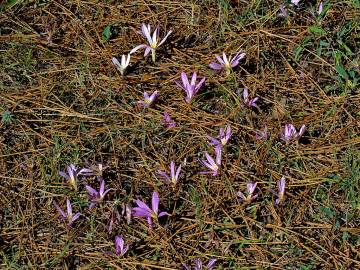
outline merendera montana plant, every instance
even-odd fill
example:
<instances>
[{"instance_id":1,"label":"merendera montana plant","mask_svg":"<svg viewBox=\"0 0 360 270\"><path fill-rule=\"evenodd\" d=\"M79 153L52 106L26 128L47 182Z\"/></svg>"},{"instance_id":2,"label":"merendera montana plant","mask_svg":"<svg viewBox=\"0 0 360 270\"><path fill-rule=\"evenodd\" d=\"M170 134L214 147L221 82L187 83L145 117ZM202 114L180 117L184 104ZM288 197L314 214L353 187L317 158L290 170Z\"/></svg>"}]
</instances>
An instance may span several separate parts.
<instances>
[{"instance_id":1,"label":"merendera montana plant","mask_svg":"<svg viewBox=\"0 0 360 270\"><path fill-rule=\"evenodd\" d=\"M82 213L78 212L74 215L73 216L71 203L68 198L66 201L67 203L67 210L66 214L54 201L54 205L57 210L60 214L60 218L66 221L67 221L67 226L70 227L72 226L73 222L77 220L80 216L81 214Z\"/></svg>"},{"instance_id":2,"label":"merendera montana plant","mask_svg":"<svg viewBox=\"0 0 360 270\"><path fill-rule=\"evenodd\" d=\"M151 106L154 102L158 94L158 91L154 91L149 97L149 95L145 90L144 95L144 100L142 101L138 101L138 105L139 103L142 107L146 108Z\"/></svg>"},{"instance_id":3,"label":"merendera montana plant","mask_svg":"<svg viewBox=\"0 0 360 270\"><path fill-rule=\"evenodd\" d=\"M305 131L305 125L302 125L299 131L300 132L297 132L295 127L291 124L286 124L283 131L280 135L280 138L287 143L293 140L299 140Z\"/></svg>"},{"instance_id":4,"label":"merendera montana plant","mask_svg":"<svg viewBox=\"0 0 360 270\"><path fill-rule=\"evenodd\" d=\"M63 177L67 180L68 180L70 185L74 188L75 191L77 191L77 179L79 175L84 175L92 173L92 170L85 168L79 169L78 170L74 164L71 164L66 167L67 171L67 173L63 172L64 171L59 171L59 175Z\"/></svg>"},{"instance_id":5,"label":"merendera montana plant","mask_svg":"<svg viewBox=\"0 0 360 270\"><path fill-rule=\"evenodd\" d=\"M158 170L158 173L163 179L166 183L171 184L175 186L178 183L181 170L181 165L179 165L177 169L176 169L174 161L171 161L170 166L170 176L166 173L160 170Z\"/></svg>"},{"instance_id":6,"label":"merendera montana plant","mask_svg":"<svg viewBox=\"0 0 360 270\"><path fill-rule=\"evenodd\" d=\"M118 58L112 57L112 61L113 63L121 74L123 76L125 72L125 71L128 66L130 62L130 54L126 55L128 56L122 55L121 59L121 63L116 59Z\"/></svg>"},{"instance_id":7,"label":"merendera montana plant","mask_svg":"<svg viewBox=\"0 0 360 270\"><path fill-rule=\"evenodd\" d=\"M138 217L143 217L147 218L147 221L150 227L154 226L153 225L153 220L157 221L160 217L167 215L170 215L166 212L162 212L158 213L159 200L159 196L157 192L153 192L152 197L152 208L150 208L147 204L140 200L139 199L135 201L138 206L133 208L133 216Z\"/></svg>"},{"instance_id":8,"label":"merendera montana plant","mask_svg":"<svg viewBox=\"0 0 360 270\"><path fill-rule=\"evenodd\" d=\"M219 63L215 62L210 63L209 67L215 70L220 71L224 69L225 70L227 75L230 75L232 68L236 67L239 63L240 60L244 58L246 54L244 52L240 51L232 58L230 56L229 59L223 51L223 53L222 59L219 55L215 55L216 58L218 62Z\"/></svg>"},{"instance_id":9,"label":"merendera montana plant","mask_svg":"<svg viewBox=\"0 0 360 270\"><path fill-rule=\"evenodd\" d=\"M232 126L227 126L224 128L220 128L218 137L216 138L215 138L208 136L209 142L209 144L216 147L218 145L222 147L225 146L230 139L232 134L231 127Z\"/></svg>"},{"instance_id":10,"label":"merendera montana plant","mask_svg":"<svg viewBox=\"0 0 360 270\"><path fill-rule=\"evenodd\" d=\"M152 60L155 64L156 56L156 51L158 48L160 46L165 42L168 37L172 32L173 31L169 31L163 39L159 42L158 43L158 38L160 29L159 25L153 33L152 37L151 34L151 29L150 24L146 25L144 22L141 27L141 32L139 32L142 36L146 38L149 44L142 44L137 46L130 51L130 55L140 49L144 48L145 49L144 56L147 56L150 52L151 50L152 56Z\"/></svg>"},{"instance_id":11,"label":"merendera montana plant","mask_svg":"<svg viewBox=\"0 0 360 270\"><path fill-rule=\"evenodd\" d=\"M215 152L216 156L215 160L207 153L209 152L205 152L205 156L207 160L201 159L199 159L199 160L201 164L209 169L209 171L203 171L199 173L202 174L212 174L213 176L217 176L219 173L220 168L221 164L221 157L222 149L221 145L219 145L215 147Z\"/></svg>"},{"instance_id":12,"label":"merendera montana plant","mask_svg":"<svg viewBox=\"0 0 360 270\"><path fill-rule=\"evenodd\" d=\"M194 71L191 80L191 82L189 82L187 75L185 72L181 72L181 76L182 84L180 82L176 81L175 82L180 88L184 90L186 94L185 101L188 103L190 103L192 99L200 89L203 85L206 79L205 77L201 79L199 83L197 84L196 85L197 75Z\"/></svg>"},{"instance_id":13,"label":"merendera montana plant","mask_svg":"<svg viewBox=\"0 0 360 270\"><path fill-rule=\"evenodd\" d=\"M90 210L92 210L95 206L98 203L102 202L105 196L109 191L113 190L112 188L105 190L105 182L106 181L102 180L100 186L99 191L95 190L95 189L88 185L85 186L86 190L87 189L90 202L89 209ZM99 178L100 180L100 177Z\"/></svg>"},{"instance_id":14,"label":"merendera montana plant","mask_svg":"<svg viewBox=\"0 0 360 270\"><path fill-rule=\"evenodd\" d=\"M192 269L197 270L203 270L203 267L202 262L200 258L196 258L194 261L195 263L195 267ZM214 267L217 260L215 259L210 259L207 264L206 267L207 270L212 270ZM191 270L191 267L186 264L183 264L184 269L187 270Z\"/></svg>"},{"instance_id":15,"label":"merendera montana plant","mask_svg":"<svg viewBox=\"0 0 360 270\"><path fill-rule=\"evenodd\" d=\"M240 190L236 195L244 201L248 203L249 203L254 200L258 197L258 194L254 194L255 188L256 190L257 183L248 183L247 186L246 197Z\"/></svg>"}]
</instances>

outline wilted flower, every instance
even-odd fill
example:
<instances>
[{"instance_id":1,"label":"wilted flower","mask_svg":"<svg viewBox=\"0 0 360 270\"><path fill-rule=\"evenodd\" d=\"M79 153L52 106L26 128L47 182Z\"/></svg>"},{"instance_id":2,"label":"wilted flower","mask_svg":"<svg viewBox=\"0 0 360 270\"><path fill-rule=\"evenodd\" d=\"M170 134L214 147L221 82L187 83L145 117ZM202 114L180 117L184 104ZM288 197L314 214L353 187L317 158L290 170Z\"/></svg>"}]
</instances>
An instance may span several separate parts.
<instances>
[{"instance_id":1,"label":"wilted flower","mask_svg":"<svg viewBox=\"0 0 360 270\"><path fill-rule=\"evenodd\" d=\"M278 197L275 202L277 205L282 203L284 199L285 191L285 187L286 183L284 175L277 183L278 190L277 194L275 191L271 190L272 193Z\"/></svg>"},{"instance_id":2,"label":"wilted flower","mask_svg":"<svg viewBox=\"0 0 360 270\"><path fill-rule=\"evenodd\" d=\"M67 180L68 180L70 184L74 189L76 192L77 188L77 178L79 175L91 173L92 171L92 170L85 168L78 170L74 164L71 164L66 167L67 173L63 172L64 171L59 171L59 175L63 177Z\"/></svg>"},{"instance_id":3,"label":"wilted flower","mask_svg":"<svg viewBox=\"0 0 360 270\"><path fill-rule=\"evenodd\" d=\"M129 245L124 246L124 240L122 236L116 236L115 239L114 243L115 245L115 254L118 256L122 256L126 254L129 248Z\"/></svg>"},{"instance_id":4,"label":"wilted flower","mask_svg":"<svg viewBox=\"0 0 360 270\"><path fill-rule=\"evenodd\" d=\"M124 73L130 62L130 54L126 55L128 56L122 55L121 59L121 63L116 59L118 58L112 57L112 61L113 63L121 74L122 75L124 75Z\"/></svg>"},{"instance_id":5,"label":"wilted flower","mask_svg":"<svg viewBox=\"0 0 360 270\"><path fill-rule=\"evenodd\" d=\"M302 125L299 131L300 132L297 132L295 127L291 124L286 124L283 131L280 135L280 138L287 143L291 141L292 140L298 140L302 136L305 131L305 125Z\"/></svg>"},{"instance_id":6,"label":"wilted flower","mask_svg":"<svg viewBox=\"0 0 360 270\"><path fill-rule=\"evenodd\" d=\"M74 215L73 215L72 211L72 207L70 202L67 198L67 210L66 214L54 201L54 205L57 210L60 214L61 215L60 217L67 222L67 226L70 227L71 227L72 223L77 220L80 216L81 215L80 212L79 212Z\"/></svg>"},{"instance_id":7,"label":"wilted flower","mask_svg":"<svg viewBox=\"0 0 360 270\"><path fill-rule=\"evenodd\" d=\"M196 258L194 261L195 263L195 267L192 269L197 270L204 270L203 267L202 262L200 258ZM207 270L212 270L215 265L215 264L217 260L215 259L210 259L207 264L206 267ZM183 264L184 269L187 270L191 270L191 267L185 264Z\"/></svg>"},{"instance_id":8,"label":"wilted flower","mask_svg":"<svg viewBox=\"0 0 360 270\"><path fill-rule=\"evenodd\" d=\"M206 152L205 151L205 156L207 160L201 159L199 160L201 164L209 169L209 171L204 171L199 173L204 174L213 174L211 175L216 176L219 174L219 170L221 165L221 157L222 149L221 145L219 145L215 147L215 152L216 156L215 160Z\"/></svg>"},{"instance_id":9,"label":"wilted flower","mask_svg":"<svg viewBox=\"0 0 360 270\"><path fill-rule=\"evenodd\" d=\"M240 90L237 91L237 93L240 97L241 98L242 98L242 102L248 107L257 107L257 105L256 103L258 99L258 97L253 98L249 98L248 88L246 86L243 91L242 97L241 96Z\"/></svg>"},{"instance_id":10,"label":"wilted flower","mask_svg":"<svg viewBox=\"0 0 360 270\"><path fill-rule=\"evenodd\" d=\"M145 90L144 95L144 99L143 101L139 101L137 102L145 108L148 107L150 107L156 98L158 93L158 91L154 91L153 94L152 93L150 97L149 95Z\"/></svg>"},{"instance_id":11,"label":"wilted flower","mask_svg":"<svg viewBox=\"0 0 360 270\"><path fill-rule=\"evenodd\" d=\"M237 194L238 198L239 197L246 202L250 203L251 201L255 200L258 196L258 194L253 195L254 192L256 188L257 184L258 183L248 183L247 186L246 197L240 190Z\"/></svg>"},{"instance_id":12,"label":"wilted flower","mask_svg":"<svg viewBox=\"0 0 360 270\"><path fill-rule=\"evenodd\" d=\"M185 72L182 72L181 75L182 85L180 82L176 81L176 84L186 92L185 102L190 103L192 99L199 90L203 85L204 84L206 77L202 78L198 84L196 84L197 76L196 72L193 72L193 73L190 84L187 75Z\"/></svg>"},{"instance_id":13,"label":"wilted flower","mask_svg":"<svg viewBox=\"0 0 360 270\"><path fill-rule=\"evenodd\" d=\"M95 205L103 200L105 196L109 191L113 190L112 188L108 189L105 192L105 182L106 181L102 180L100 186L99 191L97 191L93 188L91 186L87 185L84 187L87 189L90 201L91 201L89 208L91 211L95 206Z\"/></svg>"},{"instance_id":14,"label":"wilted flower","mask_svg":"<svg viewBox=\"0 0 360 270\"><path fill-rule=\"evenodd\" d=\"M291 0L291 3L295 5L295 6L299 6L298 5L300 1L301 0Z\"/></svg>"},{"instance_id":15,"label":"wilted flower","mask_svg":"<svg viewBox=\"0 0 360 270\"><path fill-rule=\"evenodd\" d=\"M170 168L170 176L166 173L162 171L158 170L158 174L163 177L164 181L171 184L175 185L177 184L179 180L179 176L181 171L181 166L180 164L176 170L174 161L171 161Z\"/></svg>"},{"instance_id":16,"label":"wilted flower","mask_svg":"<svg viewBox=\"0 0 360 270\"><path fill-rule=\"evenodd\" d=\"M160 121L165 124L167 128L172 128L176 126L176 123L170 116L167 112L164 112L163 115L163 119Z\"/></svg>"},{"instance_id":17,"label":"wilted flower","mask_svg":"<svg viewBox=\"0 0 360 270\"><path fill-rule=\"evenodd\" d=\"M288 17L288 13L284 4L281 4L279 8L280 9L278 13L277 12L277 17L281 17L284 18Z\"/></svg>"},{"instance_id":18,"label":"wilted flower","mask_svg":"<svg viewBox=\"0 0 360 270\"><path fill-rule=\"evenodd\" d=\"M228 59L224 51L223 54L222 59L219 55L215 55L216 58L219 63L215 62L210 63L209 67L215 70L220 70L225 69L225 70L228 76L231 72L232 68L238 65L240 60L244 58L246 54L240 51L232 58L230 56Z\"/></svg>"},{"instance_id":19,"label":"wilted flower","mask_svg":"<svg viewBox=\"0 0 360 270\"><path fill-rule=\"evenodd\" d=\"M220 145L221 147L225 146L231 137L231 126L226 126L224 130L224 128L220 128L218 137L216 138L215 138L208 136L209 142L209 144L213 146L217 146Z\"/></svg>"},{"instance_id":20,"label":"wilted flower","mask_svg":"<svg viewBox=\"0 0 360 270\"><path fill-rule=\"evenodd\" d=\"M135 201L138 206L133 208L133 215L136 217L143 217L147 218L147 222L151 228L153 224L153 220L157 221L159 217L165 216L166 215L170 215L166 212L160 212L158 215L159 197L159 196L157 192L153 192L152 197L152 209L145 203L141 200L137 200Z\"/></svg>"},{"instance_id":21,"label":"wilted flower","mask_svg":"<svg viewBox=\"0 0 360 270\"><path fill-rule=\"evenodd\" d=\"M154 30L152 37L151 35L151 31L150 24L147 25L143 23L142 25L140 34L146 38L149 44L142 44L137 46L130 51L130 55L139 49L140 49L144 48L145 50L144 56L147 56L150 52L151 50L152 56L152 61L155 62L156 58L156 51L158 47L164 43L167 38L172 32L173 31L169 31L163 39L159 42L158 43L159 29L160 31L159 26Z\"/></svg>"},{"instance_id":22,"label":"wilted flower","mask_svg":"<svg viewBox=\"0 0 360 270\"><path fill-rule=\"evenodd\" d=\"M258 140L267 140L269 135L268 134L268 129L266 125L263 129L264 130L256 130L255 133L255 138Z\"/></svg>"}]
</instances>

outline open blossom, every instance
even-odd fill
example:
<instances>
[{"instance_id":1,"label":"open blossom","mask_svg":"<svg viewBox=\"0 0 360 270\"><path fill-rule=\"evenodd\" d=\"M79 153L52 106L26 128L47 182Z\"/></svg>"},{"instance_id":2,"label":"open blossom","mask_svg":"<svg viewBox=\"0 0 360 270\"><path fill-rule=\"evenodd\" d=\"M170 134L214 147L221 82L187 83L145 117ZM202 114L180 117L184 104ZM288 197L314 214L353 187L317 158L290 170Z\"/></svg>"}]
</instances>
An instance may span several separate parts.
<instances>
[{"instance_id":1,"label":"open blossom","mask_svg":"<svg viewBox=\"0 0 360 270\"><path fill-rule=\"evenodd\" d=\"M209 144L216 147L216 146L220 145L221 147L225 146L231 137L231 126L227 126L224 128L220 128L218 138L208 137L210 141L209 140Z\"/></svg>"},{"instance_id":2,"label":"open blossom","mask_svg":"<svg viewBox=\"0 0 360 270\"><path fill-rule=\"evenodd\" d=\"M242 98L241 95L240 90L237 91L237 93L242 99L243 104L244 104L248 107L257 107L257 105L256 103L259 97L251 98L250 99L248 89L246 86L243 91Z\"/></svg>"},{"instance_id":3,"label":"open blossom","mask_svg":"<svg viewBox=\"0 0 360 270\"><path fill-rule=\"evenodd\" d=\"M124 75L124 73L130 62L130 54L126 55L128 56L122 55L121 59L121 63L116 59L118 58L112 57L112 61L113 63L121 74L122 75Z\"/></svg>"},{"instance_id":4,"label":"open blossom","mask_svg":"<svg viewBox=\"0 0 360 270\"><path fill-rule=\"evenodd\" d=\"M95 189L88 185L85 186L86 190L87 189L90 201L90 204L89 209L92 210L95 206L98 203L102 201L107 193L112 190L111 188L106 190L105 189L105 182L106 181L102 180L100 186L99 191L95 190Z\"/></svg>"},{"instance_id":5,"label":"open blossom","mask_svg":"<svg viewBox=\"0 0 360 270\"><path fill-rule=\"evenodd\" d=\"M215 147L215 152L216 156L215 160L206 152L205 151L205 156L207 160L201 159L199 160L201 164L209 169L209 171L204 171L199 173L204 174L212 174L213 176L217 176L219 173L220 168L221 164L221 157L222 149L221 145L219 145Z\"/></svg>"},{"instance_id":6,"label":"open blossom","mask_svg":"<svg viewBox=\"0 0 360 270\"><path fill-rule=\"evenodd\" d=\"M57 210L60 213L60 217L67 222L67 226L70 227L71 227L72 223L77 220L80 216L81 215L78 211L74 216L72 212L72 207L70 202L67 198L67 210L66 214L54 201L54 205Z\"/></svg>"},{"instance_id":7,"label":"open blossom","mask_svg":"<svg viewBox=\"0 0 360 270\"><path fill-rule=\"evenodd\" d=\"M224 69L228 75L231 73L232 68L233 68L238 65L240 60L244 58L246 54L240 51L232 58L230 56L229 59L223 51L223 53L222 59L219 55L215 55L216 58L218 62L219 63L215 62L210 63L209 67L215 70L217 70L219 71Z\"/></svg>"},{"instance_id":8,"label":"open blossom","mask_svg":"<svg viewBox=\"0 0 360 270\"><path fill-rule=\"evenodd\" d=\"M153 224L153 220L157 221L159 217L165 216L166 215L170 215L166 212L162 212L158 213L159 200L159 196L157 192L153 192L152 197L152 208L150 208L147 204L140 200L135 201L138 206L133 208L133 216L138 217L143 217L147 218L147 222L151 228Z\"/></svg>"},{"instance_id":9,"label":"open blossom","mask_svg":"<svg viewBox=\"0 0 360 270\"><path fill-rule=\"evenodd\" d=\"M266 125L262 130L257 130L253 133L255 133L255 138L258 140L267 140L269 135L268 134L268 129Z\"/></svg>"},{"instance_id":10,"label":"open blossom","mask_svg":"<svg viewBox=\"0 0 360 270\"><path fill-rule=\"evenodd\" d=\"M149 97L149 95L145 90L144 95L144 100L142 101L138 101L138 105L139 104L144 107L144 108L149 107L152 105L156 98L158 94L158 91L154 91Z\"/></svg>"},{"instance_id":11,"label":"open blossom","mask_svg":"<svg viewBox=\"0 0 360 270\"><path fill-rule=\"evenodd\" d=\"M122 256L126 254L129 248L129 245L124 246L124 240L122 236L116 236L114 241L115 247L115 254L118 256Z\"/></svg>"},{"instance_id":12,"label":"open blossom","mask_svg":"<svg viewBox=\"0 0 360 270\"><path fill-rule=\"evenodd\" d=\"M278 179L277 186L278 190L277 194L276 192L271 190L273 194L277 196L278 197L275 201L275 204L281 204L284 200L285 191L286 181L284 175L279 181Z\"/></svg>"},{"instance_id":13,"label":"open blossom","mask_svg":"<svg viewBox=\"0 0 360 270\"><path fill-rule=\"evenodd\" d=\"M147 39L148 43L149 44L142 44L137 46L130 51L130 55L131 54L138 50L143 48L145 49L144 56L147 56L150 52L151 50L152 56L152 61L155 62L156 58L156 51L158 48L160 46L165 42L168 37L172 32L173 31L169 31L163 39L159 42L158 38L160 29L159 26L154 31L152 37L151 35L151 31L150 24L146 25L144 22L141 27L141 31L140 34Z\"/></svg>"},{"instance_id":14,"label":"open blossom","mask_svg":"<svg viewBox=\"0 0 360 270\"><path fill-rule=\"evenodd\" d=\"M300 132L297 132L295 127L291 124L286 124L283 131L280 135L280 138L287 143L291 141L292 140L298 140L302 136L305 131L305 125L302 125L299 131Z\"/></svg>"},{"instance_id":15,"label":"open blossom","mask_svg":"<svg viewBox=\"0 0 360 270\"><path fill-rule=\"evenodd\" d=\"M80 174L81 175L87 174L92 172L92 170L85 168L79 169L78 170L74 164L71 164L66 167L67 173L63 172L64 171L59 171L59 175L63 177L67 180L68 180L70 185L74 188L75 192L77 189L77 178Z\"/></svg>"},{"instance_id":16,"label":"open blossom","mask_svg":"<svg viewBox=\"0 0 360 270\"><path fill-rule=\"evenodd\" d=\"M258 197L258 194L256 194L254 195L255 188L256 190L257 183L248 183L247 186L246 195L244 195L240 190L237 194L238 198L239 197L246 202L248 202L248 203L254 200Z\"/></svg>"},{"instance_id":17,"label":"open blossom","mask_svg":"<svg viewBox=\"0 0 360 270\"><path fill-rule=\"evenodd\" d=\"M181 165L179 165L177 169L176 169L174 161L171 161L170 166L170 176L166 173L162 171L158 170L158 174L163 177L164 181L171 184L175 185L177 184L179 180L179 176L181 171Z\"/></svg>"},{"instance_id":18,"label":"open blossom","mask_svg":"<svg viewBox=\"0 0 360 270\"><path fill-rule=\"evenodd\" d=\"M165 124L168 129L169 127L169 129L174 127L176 126L176 122L170 117L169 113L165 112L163 114L163 119L160 121Z\"/></svg>"},{"instance_id":19,"label":"open blossom","mask_svg":"<svg viewBox=\"0 0 360 270\"><path fill-rule=\"evenodd\" d=\"M197 76L196 72L193 72L192 79L191 77L191 82L189 82L187 75L184 71L183 73L182 71L181 76L182 83L181 83L177 81L175 83L186 92L185 102L190 103L192 99L200 89L203 85L206 79L205 77L201 79L199 83L196 84Z\"/></svg>"},{"instance_id":20,"label":"open blossom","mask_svg":"<svg viewBox=\"0 0 360 270\"><path fill-rule=\"evenodd\" d=\"M192 269L197 270L204 270L202 262L200 258L196 258L194 261L195 263L195 267ZM214 267L217 260L215 259L210 259L207 264L206 267L207 270L212 270ZM191 270L191 267L186 264L183 264L184 269L187 270Z\"/></svg>"}]
</instances>

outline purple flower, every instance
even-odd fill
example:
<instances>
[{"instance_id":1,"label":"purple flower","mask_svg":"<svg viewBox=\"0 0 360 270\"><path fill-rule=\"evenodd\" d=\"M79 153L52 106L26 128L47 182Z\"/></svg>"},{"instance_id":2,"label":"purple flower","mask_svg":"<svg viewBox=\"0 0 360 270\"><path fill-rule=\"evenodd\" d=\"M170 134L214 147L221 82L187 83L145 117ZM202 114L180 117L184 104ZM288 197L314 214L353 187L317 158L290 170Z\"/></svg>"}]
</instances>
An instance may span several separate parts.
<instances>
[{"instance_id":1,"label":"purple flower","mask_svg":"<svg viewBox=\"0 0 360 270\"><path fill-rule=\"evenodd\" d=\"M150 107L155 100L158 94L158 91L154 91L153 94L152 93L150 97L149 95L145 90L144 95L144 100L142 101L138 101L138 105L139 104L145 108L148 107Z\"/></svg>"},{"instance_id":2,"label":"purple flower","mask_svg":"<svg viewBox=\"0 0 360 270\"><path fill-rule=\"evenodd\" d=\"M143 217L147 218L147 222L151 228L153 224L153 220L157 221L159 217L165 216L166 215L170 215L166 212L160 212L158 215L159 197L159 196L157 192L153 192L152 197L152 209L145 203L141 200L137 200L135 201L138 206L133 208L133 215L136 217Z\"/></svg>"},{"instance_id":3,"label":"purple flower","mask_svg":"<svg viewBox=\"0 0 360 270\"><path fill-rule=\"evenodd\" d=\"M255 138L258 140L267 140L268 138L268 129L266 125L262 130L259 130L255 131Z\"/></svg>"},{"instance_id":4,"label":"purple flower","mask_svg":"<svg viewBox=\"0 0 360 270\"><path fill-rule=\"evenodd\" d=\"M91 173L92 171L92 170L85 168L78 170L74 164L71 164L66 167L67 173L63 172L64 171L59 171L59 175L63 177L67 180L68 180L70 185L74 188L75 191L77 191L77 178L79 175Z\"/></svg>"},{"instance_id":5,"label":"purple flower","mask_svg":"<svg viewBox=\"0 0 360 270\"><path fill-rule=\"evenodd\" d=\"M279 205L280 204L283 202L285 193L285 189L286 183L284 175L277 183L278 191L278 193L277 193L272 190L271 190L273 194L277 196L278 198L276 199L275 204Z\"/></svg>"},{"instance_id":6,"label":"purple flower","mask_svg":"<svg viewBox=\"0 0 360 270\"><path fill-rule=\"evenodd\" d=\"M176 126L176 122L173 120L167 112L164 112L163 115L163 120L160 121L165 124L168 129L169 127L169 129L174 127Z\"/></svg>"},{"instance_id":7,"label":"purple flower","mask_svg":"<svg viewBox=\"0 0 360 270\"><path fill-rule=\"evenodd\" d=\"M80 212L79 212L74 215L73 215L72 211L72 207L70 202L67 198L67 210L66 214L54 201L54 205L57 210L60 214L62 216L60 216L63 220L67 221L67 226L70 227L71 227L72 223L77 220L80 216L81 215Z\"/></svg>"},{"instance_id":8,"label":"purple flower","mask_svg":"<svg viewBox=\"0 0 360 270\"><path fill-rule=\"evenodd\" d=\"M205 156L207 160L201 159L199 160L201 164L209 169L209 171L204 171L199 173L204 174L213 174L211 175L216 176L219 174L219 170L221 165L221 155L222 149L221 145L217 145L215 148L215 152L216 156L215 160L206 152L205 151Z\"/></svg>"},{"instance_id":9,"label":"purple flower","mask_svg":"<svg viewBox=\"0 0 360 270\"><path fill-rule=\"evenodd\" d=\"M288 17L288 13L284 4L281 4L279 8L280 9L278 13L277 12L277 17L281 17L284 18Z\"/></svg>"},{"instance_id":10,"label":"purple flower","mask_svg":"<svg viewBox=\"0 0 360 270\"><path fill-rule=\"evenodd\" d=\"M105 196L109 191L113 190L112 188L108 189L105 192L105 182L106 181L102 180L100 186L99 191L96 191L95 189L88 185L85 186L88 192L89 199L91 202L89 208L91 211L95 206L95 205L103 200Z\"/></svg>"},{"instance_id":11,"label":"purple flower","mask_svg":"<svg viewBox=\"0 0 360 270\"><path fill-rule=\"evenodd\" d=\"M162 171L158 170L158 174L164 178L162 179L166 182L175 186L178 182L179 181L179 177L181 170L181 166L180 164L176 170L174 161L171 161L170 168L170 176L166 173Z\"/></svg>"},{"instance_id":12,"label":"purple flower","mask_svg":"<svg viewBox=\"0 0 360 270\"><path fill-rule=\"evenodd\" d=\"M295 6L299 6L298 5L300 1L301 0L291 0L291 3L295 5Z\"/></svg>"},{"instance_id":13,"label":"purple flower","mask_svg":"<svg viewBox=\"0 0 360 270\"><path fill-rule=\"evenodd\" d=\"M220 128L218 137L216 138L215 138L208 136L209 142L209 144L216 147L216 146L220 145L221 147L225 146L231 137L232 133L231 132L231 126L226 126L224 130L224 128Z\"/></svg>"},{"instance_id":14,"label":"purple flower","mask_svg":"<svg viewBox=\"0 0 360 270\"><path fill-rule=\"evenodd\" d=\"M146 25L144 22L141 27L141 31L140 34L147 39L148 43L149 44L142 44L137 46L130 51L130 55L139 49L140 49L144 48L145 50L144 56L147 56L150 52L151 50L152 56L152 60L155 64L156 56L156 52L157 48L163 44L171 33L173 31L169 31L163 39L159 42L158 43L158 38L160 29L159 26L154 31L152 37L151 35L151 31L150 24Z\"/></svg>"},{"instance_id":15,"label":"purple flower","mask_svg":"<svg viewBox=\"0 0 360 270\"><path fill-rule=\"evenodd\" d=\"M292 140L298 140L302 136L305 131L305 125L302 125L299 131L300 132L297 132L295 127L291 124L286 124L283 131L280 135L280 138L287 143L291 141Z\"/></svg>"},{"instance_id":16,"label":"purple flower","mask_svg":"<svg viewBox=\"0 0 360 270\"><path fill-rule=\"evenodd\" d=\"M195 267L192 269L197 270L203 270L203 267L202 262L200 258L196 258L194 261L195 263ZM214 267L217 260L215 259L210 259L207 264L206 268L208 269L206 270L212 270ZM185 264L183 264L184 269L187 270L191 270L191 267Z\"/></svg>"},{"instance_id":17,"label":"purple flower","mask_svg":"<svg viewBox=\"0 0 360 270\"><path fill-rule=\"evenodd\" d=\"M255 200L258 196L258 194L253 194L256 188L257 184L258 183L248 183L247 186L247 192L246 190L247 196L245 196L240 190L237 194L238 198L239 197L246 202L250 203L251 201Z\"/></svg>"},{"instance_id":18,"label":"purple flower","mask_svg":"<svg viewBox=\"0 0 360 270\"><path fill-rule=\"evenodd\" d=\"M126 254L129 248L129 245L124 246L124 240L122 236L116 236L115 239L114 243L115 245L115 254L118 256L122 256Z\"/></svg>"},{"instance_id":19,"label":"purple flower","mask_svg":"<svg viewBox=\"0 0 360 270\"><path fill-rule=\"evenodd\" d=\"M204 84L206 77L202 78L198 84L196 84L197 76L196 72L193 72L193 73L190 84L187 75L185 72L182 72L181 75L182 85L180 82L176 81L176 84L186 92L185 102L190 103L192 99Z\"/></svg>"},{"instance_id":20,"label":"purple flower","mask_svg":"<svg viewBox=\"0 0 360 270\"><path fill-rule=\"evenodd\" d=\"M253 98L249 98L248 88L246 86L243 91L242 100L243 103L248 107L257 107L257 105L256 103L258 99L258 97ZM237 93L241 98L240 90L238 90Z\"/></svg>"},{"instance_id":21,"label":"purple flower","mask_svg":"<svg viewBox=\"0 0 360 270\"><path fill-rule=\"evenodd\" d=\"M237 53L233 58L229 57L229 60L227 57L224 51L223 54L222 59L219 55L215 55L216 58L218 62L219 63L215 62L210 63L209 67L215 70L220 71L220 70L225 69L225 70L228 76L231 72L232 68L233 68L238 65L240 60L244 58L246 54L241 51Z\"/></svg>"}]
</instances>

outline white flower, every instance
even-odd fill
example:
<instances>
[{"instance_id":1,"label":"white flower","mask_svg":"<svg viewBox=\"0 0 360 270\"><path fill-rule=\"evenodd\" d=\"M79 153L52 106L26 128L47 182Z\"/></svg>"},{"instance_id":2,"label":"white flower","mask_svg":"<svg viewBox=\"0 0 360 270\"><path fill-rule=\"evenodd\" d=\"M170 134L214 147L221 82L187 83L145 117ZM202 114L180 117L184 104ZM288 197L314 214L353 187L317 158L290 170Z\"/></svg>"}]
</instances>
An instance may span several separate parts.
<instances>
[{"instance_id":1,"label":"white flower","mask_svg":"<svg viewBox=\"0 0 360 270\"><path fill-rule=\"evenodd\" d=\"M122 55L121 59L121 63L116 59L118 58L112 57L112 61L113 63L121 74L122 75L124 75L124 73L130 62L130 54L126 55L128 56Z\"/></svg>"}]
</instances>

